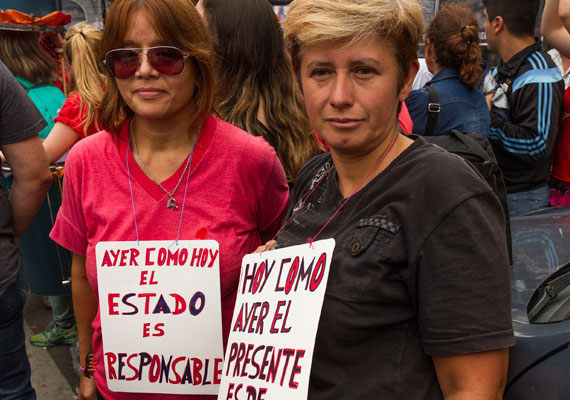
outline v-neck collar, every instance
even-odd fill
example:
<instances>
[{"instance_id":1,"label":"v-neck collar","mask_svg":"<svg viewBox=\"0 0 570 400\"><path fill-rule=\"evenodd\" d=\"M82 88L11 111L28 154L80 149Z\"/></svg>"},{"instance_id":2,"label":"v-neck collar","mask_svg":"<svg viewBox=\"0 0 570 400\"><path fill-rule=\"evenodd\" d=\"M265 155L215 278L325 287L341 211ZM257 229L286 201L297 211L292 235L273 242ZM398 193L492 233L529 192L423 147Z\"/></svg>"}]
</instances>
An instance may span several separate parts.
<instances>
[{"instance_id":1,"label":"v-neck collar","mask_svg":"<svg viewBox=\"0 0 570 400\"><path fill-rule=\"evenodd\" d=\"M118 143L119 151L123 166L127 169L127 157L130 174L130 179L141 187L152 197L158 202L163 201L168 201L168 195L154 181L149 178L137 163L132 153L132 149L128 146L129 140L129 129L131 118L125 121L118 134ZM217 122L215 118L211 116L206 116L203 120L202 128L198 139L194 148L193 155L189 169L190 178L189 187L191 184L191 179L199 165L211 142L216 128ZM188 158L185 158L179 167L172 176L161 182L161 185L167 190L171 192L175 187L183 172ZM181 204L186 182L184 177L176 192L173 196Z\"/></svg>"}]
</instances>

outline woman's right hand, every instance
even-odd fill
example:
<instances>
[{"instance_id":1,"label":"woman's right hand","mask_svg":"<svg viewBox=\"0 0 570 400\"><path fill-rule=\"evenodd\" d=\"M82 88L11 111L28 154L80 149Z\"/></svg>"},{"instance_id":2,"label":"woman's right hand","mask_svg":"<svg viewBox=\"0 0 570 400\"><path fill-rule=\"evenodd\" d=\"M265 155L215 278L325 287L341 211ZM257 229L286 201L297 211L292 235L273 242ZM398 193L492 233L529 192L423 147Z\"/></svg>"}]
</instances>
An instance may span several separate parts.
<instances>
[{"instance_id":1,"label":"woman's right hand","mask_svg":"<svg viewBox=\"0 0 570 400\"><path fill-rule=\"evenodd\" d=\"M269 240L266 244L258 247L253 253L253 254L257 253L261 253L268 250L272 249L276 244L276 241L274 240Z\"/></svg>"},{"instance_id":2,"label":"woman's right hand","mask_svg":"<svg viewBox=\"0 0 570 400\"><path fill-rule=\"evenodd\" d=\"M93 376L87 378L81 374L78 396L78 400L97 400L97 391L95 382Z\"/></svg>"}]
</instances>

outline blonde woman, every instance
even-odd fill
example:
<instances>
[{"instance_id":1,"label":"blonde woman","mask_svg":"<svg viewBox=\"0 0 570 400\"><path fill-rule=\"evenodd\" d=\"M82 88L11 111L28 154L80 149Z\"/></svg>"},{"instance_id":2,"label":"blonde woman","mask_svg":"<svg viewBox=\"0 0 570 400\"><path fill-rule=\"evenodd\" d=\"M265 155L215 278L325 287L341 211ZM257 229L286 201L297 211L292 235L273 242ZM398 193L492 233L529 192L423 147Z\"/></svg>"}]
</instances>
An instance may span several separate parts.
<instances>
[{"instance_id":1,"label":"blonde woman","mask_svg":"<svg viewBox=\"0 0 570 400\"><path fill-rule=\"evenodd\" d=\"M44 142L44 146L50 163L55 162L79 140L101 130L98 120L98 107L102 100L106 84L106 79L98 55L98 49L102 36L102 32L91 24L84 22L80 22L69 29L64 39L64 56L70 67L70 94L55 120L55 125Z\"/></svg>"},{"instance_id":2,"label":"blonde woman","mask_svg":"<svg viewBox=\"0 0 570 400\"><path fill-rule=\"evenodd\" d=\"M506 380L508 347L514 343L510 304L509 266L503 210L492 189L462 160L417 136L409 137L398 132L397 116L400 103L408 97L418 65L416 53L423 30L423 15L418 0L296 0L291 3L283 28L291 44L294 70L298 72L310 124L329 145L331 152L314 157L301 169L294 184L286 220L290 219L276 239L280 248L333 237L336 242L316 338L309 388L309 399L501 399Z\"/></svg>"},{"instance_id":3,"label":"blonde woman","mask_svg":"<svg viewBox=\"0 0 570 400\"><path fill-rule=\"evenodd\" d=\"M317 142L310 128L305 114L299 89L293 73L290 59L285 49L283 38L278 19L267 0L200 0L197 5L214 37L216 53L217 79L217 96L220 118L256 136L261 136L274 147L286 173L288 182L292 183L300 167L317 152Z\"/></svg>"},{"instance_id":4,"label":"blonde woman","mask_svg":"<svg viewBox=\"0 0 570 400\"><path fill-rule=\"evenodd\" d=\"M71 27L64 38L64 56L70 67L70 87L71 93L61 108L54 120L55 124L43 144L49 163L53 163L60 159L75 143L84 138L101 130L98 121L98 108L103 97L106 79L98 55L98 49L102 36L101 30L85 22L81 22ZM49 296L53 314L53 320L44 331L31 336L30 342L36 346L47 347L65 344L70 345L76 340L77 334L71 293L66 295Z\"/></svg>"}]
</instances>

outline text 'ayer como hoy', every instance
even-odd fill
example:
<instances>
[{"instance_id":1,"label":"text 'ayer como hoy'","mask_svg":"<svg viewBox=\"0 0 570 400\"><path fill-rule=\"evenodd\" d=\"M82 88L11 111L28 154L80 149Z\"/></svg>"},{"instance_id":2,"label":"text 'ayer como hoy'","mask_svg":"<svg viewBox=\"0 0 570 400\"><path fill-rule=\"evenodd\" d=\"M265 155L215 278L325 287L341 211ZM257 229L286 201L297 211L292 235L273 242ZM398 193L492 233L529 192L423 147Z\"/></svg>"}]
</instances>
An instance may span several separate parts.
<instances>
[{"instance_id":1,"label":"text 'ayer como hoy'","mask_svg":"<svg viewBox=\"0 0 570 400\"><path fill-rule=\"evenodd\" d=\"M183 247L172 249L164 247L157 248L148 248L144 249L144 254L137 248L111 250L105 250L102 258L101 267L127 267L150 266L174 266L203 267L211 268L214 264L219 254L219 250L214 251L209 248L194 248L190 249Z\"/></svg>"}]
</instances>

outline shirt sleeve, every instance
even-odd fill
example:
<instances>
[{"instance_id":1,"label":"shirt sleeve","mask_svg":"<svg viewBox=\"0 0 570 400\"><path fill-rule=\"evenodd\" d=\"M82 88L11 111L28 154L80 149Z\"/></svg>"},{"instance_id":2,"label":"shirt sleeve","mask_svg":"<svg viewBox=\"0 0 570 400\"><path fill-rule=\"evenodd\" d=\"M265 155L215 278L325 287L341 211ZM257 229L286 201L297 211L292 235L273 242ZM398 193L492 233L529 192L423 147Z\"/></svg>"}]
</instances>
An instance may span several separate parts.
<instances>
[{"instance_id":1,"label":"shirt sleeve","mask_svg":"<svg viewBox=\"0 0 570 400\"><path fill-rule=\"evenodd\" d=\"M506 117L505 113L493 106L491 110L491 120L490 139L496 147L501 148L515 157L527 161L538 161L547 159L550 155L557 133L562 110L563 82L556 67L548 69L533 69L515 79L509 101L509 111L510 117Z\"/></svg>"},{"instance_id":2,"label":"shirt sleeve","mask_svg":"<svg viewBox=\"0 0 570 400\"><path fill-rule=\"evenodd\" d=\"M16 143L37 135L47 124L40 112L35 106L20 84L16 80L7 68L0 61L0 94L1 98L0 105L0 145Z\"/></svg>"},{"instance_id":3,"label":"shirt sleeve","mask_svg":"<svg viewBox=\"0 0 570 400\"><path fill-rule=\"evenodd\" d=\"M504 218L500 205L492 192L486 192L469 198L453 209L426 239L415 262L419 328L425 352L430 355L443 356L463 354L507 348L514 343L511 315L510 269L506 241Z\"/></svg>"},{"instance_id":4,"label":"shirt sleeve","mask_svg":"<svg viewBox=\"0 0 570 400\"><path fill-rule=\"evenodd\" d=\"M81 111L85 111L80 108L80 100L79 95L74 91L70 96L64 103L58 114L54 119L55 122L60 122L72 128L79 136L81 138L85 137L84 133L82 119L85 113Z\"/></svg>"},{"instance_id":5,"label":"shirt sleeve","mask_svg":"<svg viewBox=\"0 0 570 400\"><path fill-rule=\"evenodd\" d=\"M62 204L58 212L54 226L50 234L50 238L65 248L78 255L85 256L87 248L87 228L81 200L82 196L81 176L83 172L83 168L79 152L78 151L80 146L74 146L67 157L65 166L63 192L62 195Z\"/></svg>"}]
</instances>

